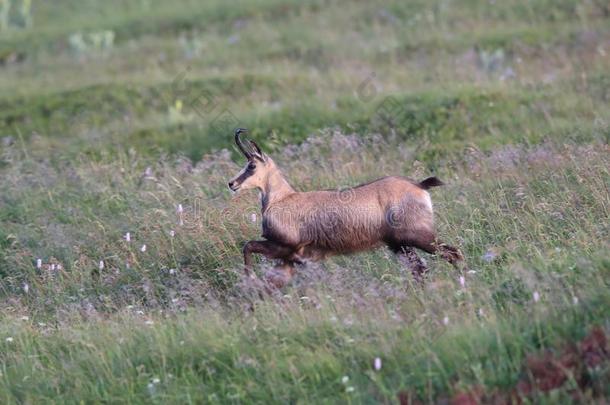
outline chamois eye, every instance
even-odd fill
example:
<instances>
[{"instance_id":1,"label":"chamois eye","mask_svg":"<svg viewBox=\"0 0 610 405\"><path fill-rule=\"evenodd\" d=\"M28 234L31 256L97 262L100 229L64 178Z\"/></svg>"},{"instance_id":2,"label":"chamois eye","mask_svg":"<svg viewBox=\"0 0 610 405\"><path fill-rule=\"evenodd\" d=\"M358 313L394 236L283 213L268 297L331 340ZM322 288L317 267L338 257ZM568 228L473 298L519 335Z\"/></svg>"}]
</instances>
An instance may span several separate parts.
<instances>
[{"instance_id":1,"label":"chamois eye","mask_svg":"<svg viewBox=\"0 0 610 405\"><path fill-rule=\"evenodd\" d=\"M257 166L253 163L249 163L248 165L248 169L250 170L254 170L256 167Z\"/></svg>"}]
</instances>

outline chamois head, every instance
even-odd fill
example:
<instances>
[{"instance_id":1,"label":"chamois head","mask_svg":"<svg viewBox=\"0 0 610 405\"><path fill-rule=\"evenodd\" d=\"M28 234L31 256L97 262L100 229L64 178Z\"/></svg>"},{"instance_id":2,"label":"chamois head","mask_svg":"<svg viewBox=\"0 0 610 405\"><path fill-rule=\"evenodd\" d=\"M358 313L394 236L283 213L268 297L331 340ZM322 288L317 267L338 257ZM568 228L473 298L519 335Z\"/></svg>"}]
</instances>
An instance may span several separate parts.
<instances>
[{"instance_id":1,"label":"chamois head","mask_svg":"<svg viewBox=\"0 0 610 405\"><path fill-rule=\"evenodd\" d=\"M267 181L269 174L275 167L272 160L265 155L254 141L248 140L245 143L241 138L241 134L246 133L248 129L239 128L235 130L235 143L247 159L247 164L234 178L229 181L228 186L233 191L249 189L254 188L263 189Z\"/></svg>"}]
</instances>

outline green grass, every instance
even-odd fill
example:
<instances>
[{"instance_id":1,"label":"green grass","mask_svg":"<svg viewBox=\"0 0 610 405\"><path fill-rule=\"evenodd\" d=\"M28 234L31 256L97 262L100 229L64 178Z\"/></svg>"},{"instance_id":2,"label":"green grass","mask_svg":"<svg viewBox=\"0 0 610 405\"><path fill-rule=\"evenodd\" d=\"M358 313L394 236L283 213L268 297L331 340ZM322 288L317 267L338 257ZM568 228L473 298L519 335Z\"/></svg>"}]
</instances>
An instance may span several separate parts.
<instances>
[{"instance_id":1,"label":"green grass","mask_svg":"<svg viewBox=\"0 0 610 405\"><path fill-rule=\"evenodd\" d=\"M532 375L527 360L548 350L558 356L562 349L582 340L596 326L610 332L610 264L608 258L610 95L609 9L604 2L567 0L434 2L420 1L177 1L33 1L31 28L0 32L0 403L396 403L399 394L426 403L451 402L459 393L481 390L489 396L506 394ZM419 285L385 249L300 268L296 282L264 300L243 276L241 249L245 241L260 238L260 209L255 192L231 196L225 185L244 162L232 144L232 125L250 127L252 137L277 161L295 187L302 190L350 186L392 173L419 179L435 174L448 184L432 192L440 236L463 250L470 271L458 272L437 258L423 254L432 269L424 287ZM585 370L589 383L578 387L576 375L554 390L535 389L525 401L536 403L585 403L610 398L608 362ZM116 37L111 49L71 50L69 35L112 30ZM271 264L261 259L256 270L261 277ZM231 123L219 126L218 115L230 115ZM376 357L382 359L381 371L372 369Z\"/></svg>"},{"instance_id":2,"label":"green grass","mask_svg":"<svg viewBox=\"0 0 610 405\"><path fill-rule=\"evenodd\" d=\"M557 308L548 314L532 308L520 315L534 321L481 320L468 311L460 318L463 323L447 327L420 321L413 322L414 329L387 318L357 320L351 325L343 324L346 314L326 303L315 313L289 299L289 309L276 305L263 304L256 310L268 312L247 320L227 318L215 312L183 315L178 319L157 318L145 325L139 316L125 315L85 324L75 323L69 328L48 329L44 332L18 321L10 326L13 342L5 342L2 357L5 368L1 384L4 403L17 398L23 402L39 402L51 397L61 403L94 402L213 402L297 402L306 403L332 401L374 402L392 398L401 390L409 390L425 398L434 397L439 392L450 392L461 385L478 384L494 387L512 387L520 376L522 362L526 353L559 346L563 342L582 337L590 324L608 321L603 309L610 304L606 295L581 303L579 308ZM375 356L382 359L382 369L376 372L372 366ZM277 311L283 311L283 321L279 323ZM83 379L91 379L94 384L83 384Z\"/></svg>"}]
</instances>

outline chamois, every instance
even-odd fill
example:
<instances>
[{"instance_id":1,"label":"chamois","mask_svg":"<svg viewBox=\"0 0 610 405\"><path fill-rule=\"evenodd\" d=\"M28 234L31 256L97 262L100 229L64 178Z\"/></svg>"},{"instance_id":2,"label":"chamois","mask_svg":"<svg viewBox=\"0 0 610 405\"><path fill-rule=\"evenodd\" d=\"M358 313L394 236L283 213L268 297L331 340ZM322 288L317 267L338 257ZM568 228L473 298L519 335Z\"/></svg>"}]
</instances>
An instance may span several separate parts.
<instances>
[{"instance_id":1,"label":"chamois","mask_svg":"<svg viewBox=\"0 0 610 405\"><path fill-rule=\"evenodd\" d=\"M243 141L240 136L248 130L239 127L234 133L236 145L247 159L247 165L227 184L233 192L255 188L261 192L263 240L248 240L243 249L245 272L251 276L252 254L261 254L271 259L278 259L280 264L269 278L270 283L279 288L288 283L295 272L294 267L296 263L321 260L330 255L350 253L372 249L384 245L404 260L417 262L411 269L415 278L420 280L427 267L412 248L417 248L429 253L435 253L455 266L464 257L457 248L441 243L437 238L434 230L432 205L428 189L444 184L434 176L419 182L415 182L404 177L389 176L345 190L298 192L290 185L272 159L262 151L254 141Z\"/></svg>"}]
</instances>

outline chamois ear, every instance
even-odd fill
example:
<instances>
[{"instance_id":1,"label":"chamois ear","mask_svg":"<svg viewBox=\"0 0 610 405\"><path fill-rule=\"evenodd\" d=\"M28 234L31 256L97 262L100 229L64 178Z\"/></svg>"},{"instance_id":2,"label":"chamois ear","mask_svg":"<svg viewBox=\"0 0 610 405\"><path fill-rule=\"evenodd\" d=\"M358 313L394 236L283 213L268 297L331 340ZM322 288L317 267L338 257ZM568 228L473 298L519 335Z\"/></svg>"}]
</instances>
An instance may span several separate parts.
<instances>
[{"instance_id":1,"label":"chamois ear","mask_svg":"<svg viewBox=\"0 0 610 405\"><path fill-rule=\"evenodd\" d=\"M249 140L249 142L252 147L254 151L253 156L254 157L262 161L264 161L266 160L266 156L255 142L251 140Z\"/></svg>"}]
</instances>

